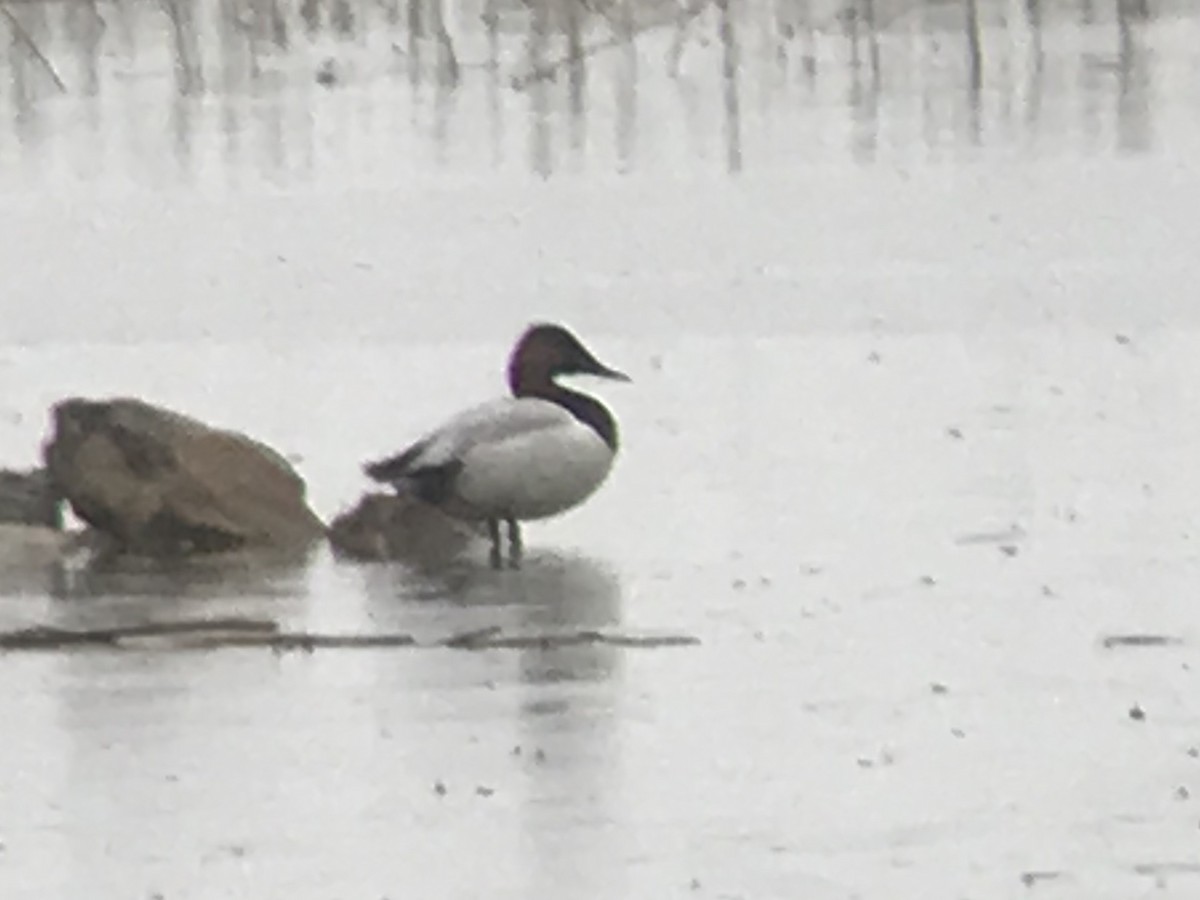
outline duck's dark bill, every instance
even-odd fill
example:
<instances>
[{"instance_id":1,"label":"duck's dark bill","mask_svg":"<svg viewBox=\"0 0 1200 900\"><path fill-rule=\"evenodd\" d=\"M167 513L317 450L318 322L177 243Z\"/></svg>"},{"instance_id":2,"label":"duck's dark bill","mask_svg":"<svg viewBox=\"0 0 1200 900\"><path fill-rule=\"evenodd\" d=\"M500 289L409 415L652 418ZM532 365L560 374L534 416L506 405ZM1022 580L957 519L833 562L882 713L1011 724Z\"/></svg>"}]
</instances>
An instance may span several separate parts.
<instances>
[{"instance_id":1,"label":"duck's dark bill","mask_svg":"<svg viewBox=\"0 0 1200 900\"><path fill-rule=\"evenodd\" d=\"M632 382L632 379L624 373L617 370L606 367L601 364L597 364L594 370L587 373L600 377L625 382Z\"/></svg>"}]
</instances>

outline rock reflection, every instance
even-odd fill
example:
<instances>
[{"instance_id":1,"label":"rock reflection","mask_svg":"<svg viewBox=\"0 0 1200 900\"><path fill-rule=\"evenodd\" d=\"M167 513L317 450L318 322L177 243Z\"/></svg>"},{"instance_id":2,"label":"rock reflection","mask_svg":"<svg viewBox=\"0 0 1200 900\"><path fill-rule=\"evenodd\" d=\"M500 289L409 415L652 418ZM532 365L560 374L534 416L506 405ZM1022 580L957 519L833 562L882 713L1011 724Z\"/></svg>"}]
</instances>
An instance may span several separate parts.
<instances>
[{"instance_id":1,"label":"rock reflection","mask_svg":"<svg viewBox=\"0 0 1200 900\"><path fill-rule=\"evenodd\" d=\"M298 603L305 595L311 554L283 555L248 553L173 562L130 557L104 558L74 561L67 558L54 567L52 595L59 599L121 599L150 615L187 613L189 601L224 600L247 614L246 601L256 598L294 598ZM91 610L105 610L105 604L64 604L59 609L63 618L53 624L80 628L113 623L109 620L89 618ZM84 612L82 620L76 614Z\"/></svg>"}]
</instances>

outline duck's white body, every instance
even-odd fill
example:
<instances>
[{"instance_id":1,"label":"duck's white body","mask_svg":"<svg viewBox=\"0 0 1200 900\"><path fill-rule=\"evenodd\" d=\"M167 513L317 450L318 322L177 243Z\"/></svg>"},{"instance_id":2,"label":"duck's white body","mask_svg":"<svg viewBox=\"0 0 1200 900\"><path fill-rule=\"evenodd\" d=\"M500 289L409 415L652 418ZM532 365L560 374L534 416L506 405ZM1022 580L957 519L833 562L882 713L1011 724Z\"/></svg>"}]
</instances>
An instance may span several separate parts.
<instances>
[{"instance_id":1,"label":"duck's white body","mask_svg":"<svg viewBox=\"0 0 1200 900\"><path fill-rule=\"evenodd\" d=\"M603 484L613 465L614 452L597 433L556 402L528 397L498 399L462 412L417 443L418 452L412 457L408 468L415 470L454 465L457 469L451 493L444 506L448 513L464 518L533 520L555 516L583 502Z\"/></svg>"}]
</instances>

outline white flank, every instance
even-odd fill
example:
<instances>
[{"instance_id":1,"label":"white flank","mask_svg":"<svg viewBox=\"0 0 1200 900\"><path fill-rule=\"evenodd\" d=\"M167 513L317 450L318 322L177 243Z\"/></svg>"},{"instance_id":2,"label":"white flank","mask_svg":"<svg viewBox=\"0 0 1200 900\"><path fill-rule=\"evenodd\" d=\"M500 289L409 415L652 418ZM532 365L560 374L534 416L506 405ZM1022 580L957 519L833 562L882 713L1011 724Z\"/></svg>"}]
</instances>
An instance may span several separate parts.
<instances>
[{"instance_id":1,"label":"white flank","mask_svg":"<svg viewBox=\"0 0 1200 900\"><path fill-rule=\"evenodd\" d=\"M502 398L464 412L427 438L428 446L417 464L437 464L457 458L465 466L456 483L457 499L479 517L511 517L524 520L551 517L582 503L603 483L612 466L614 453L592 428L580 422L560 405L536 398Z\"/></svg>"}]
</instances>

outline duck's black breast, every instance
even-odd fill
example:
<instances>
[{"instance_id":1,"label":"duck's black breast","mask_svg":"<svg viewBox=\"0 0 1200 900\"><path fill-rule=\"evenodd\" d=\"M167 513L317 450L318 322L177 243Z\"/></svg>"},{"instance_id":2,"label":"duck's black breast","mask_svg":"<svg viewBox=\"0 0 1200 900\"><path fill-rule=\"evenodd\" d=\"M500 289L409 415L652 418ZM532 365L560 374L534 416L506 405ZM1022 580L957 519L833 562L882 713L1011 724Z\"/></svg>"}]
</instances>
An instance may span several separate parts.
<instances>
[{"instance_id":1,"label":"duck's black breast","mask_svg":"<svg viewBox=\"0 0 1200 900\"><path fill-rule=\"evenodd\" d=\"M615 418L604 404L592 397L579 392L556 386L556 390L544 397L567 409L577 420L593 429L615 454L619 445L619 431Z\"/></svg>"}]
</instances>

